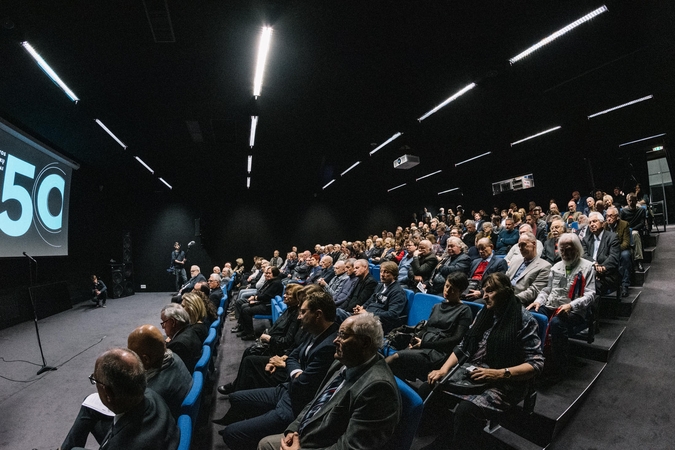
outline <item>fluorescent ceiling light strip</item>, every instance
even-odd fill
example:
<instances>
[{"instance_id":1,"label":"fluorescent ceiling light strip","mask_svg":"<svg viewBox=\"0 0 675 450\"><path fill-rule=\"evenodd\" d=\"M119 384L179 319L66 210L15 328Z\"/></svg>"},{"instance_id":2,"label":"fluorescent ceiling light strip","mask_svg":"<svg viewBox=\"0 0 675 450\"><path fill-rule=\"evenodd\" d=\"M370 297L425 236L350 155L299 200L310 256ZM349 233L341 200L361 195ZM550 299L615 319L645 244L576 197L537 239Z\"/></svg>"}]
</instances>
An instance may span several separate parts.
<instances>
[{"instance_id":1,"label":"fluorescent ceiling light strip","mask_svg":"<svg viewBox=\"0 0 675 450\"><path fill-rule=\"evenodd\" d=\"M522 59L542 47L550 43L580 25L590 20L596 16L609 10L605 5L582 17L574 22L555 32L521 53L517 55L509 60L510 64L513 64Z\"/></svg>"},{"instance_id":2,"label":"fluorescent ceiling light strip","mask_svg":"<svg viewBox=\"0 0 675 450\"><path fill-rule=\"evenodd\" d=\"M52 80L56 84L63 90L70 99L76 103L80 100L74 93L60 78L55 72L39 54L35 50L27 41L20 43L24 48L33 58L42 69Z\"/></svg>"},{"instance_id":3,"label":"fluorescent ceiling light strip","mask_svg":"<svg viewBox=\"0 0 675 450\"><path fill-rule=\"evenodd\" d=\"M628 102L608 109L588 116L588 119L601 115L605 114L612 111L628 106L653 98L653 95L650 95L634 100Z\"/></svg>"},{"instance_id":4,"label":"fluorescent ceiling light strip","mask_svg":"<svg viewBox=\"0 0 675 450\"><path fill-rule=\"evenodd\" d=\"M163 183L170 189L172 189L172 186L162 178L160 177L159 176L159 180Z\"/></svg>"},{"instance_id":5,"label":"fluorescent ceiling light strip","mask_svg":"<svg viewBox=\"0 0 675 450\"><path fill-rule=\"evenodd\" d=\"M253 94L256 98L260 96L264 69L270 45L272 29L271 27L263 27L259 45L256 69L254 79L254 89Z\"/></svg>"},{"instance_id":6,"label":"fluorescent ceiling light strip","mask_svg":"<svg viewBox=\"0 0 675 450\"><path fill-rule=\"evenodd\" d=\"M357 166L362 162L360 161L358 161L355 163L347 169L341 173L341 176L343 176L351 170Z\"/></svg>"},{"instance_id":7,"label":"fluorescent ceiling light strip","mask_svg":"<svg viewBox=\"0 0 675 450\"><path fill-rule=\"evenodd\" d=\"M442 172L442 170L438 170L436 171L423 176L416 179L416 181L422 180L423 179L437 174Z\"/></svg>"},{"instance_id":8,"label":"fluorescent ceiling light strip","mask_svg":"<svg viewBox=\"0 0 675 450\"><path fill-rule=\"evenodd\" d=\"M417 119L420 122L436 112L468 91L474 88L476 85L475 83L471 83L463 88L461 90L454 94L443 102Z\"/></svg>"},{"instance_id":9,"label":"fluorescent ceiling light strip","mask_svg":"<svg viewBox=\"0 0 675 450\"><path fill-rule=\"evenodd\" d=\"M388 190L387 192L390 192L396 189L406 186L407 183L404 183L402 184L389 189Z\"/></svg>"},{"instance_id":10,"label":"fluorescent ceiling light strip","mask_svg":"<svg viewBox=\"0 0 675 450\"><path fill-rule=\"evenodd\" d=\"M252 170L252 155L248 155L247 160L247 172L250 174Z\"/></svg>"},{"instance_id":11,"label":"fluorescent ceiling light strip","mask_svg":"<svg viewBox=\"0 0 675 450\"><path fill-rule=\"evenodd\" d=\"M447 190L439 192L438 195L440 195L454 191L459 189L459 187L455 187L457 188L454 188Z\"/></svg>"},{"instance_id":12,"label":"fluorescent ceiling light strip","mask_svg":"<svg viewBox=\"0 0 675 450\"><path fill-rule=\"evenodd\" d=\"M95 122L105 131L121 146L126 150L127 149L127 145L125 144L102 123L99 119L95 119Z\"/></svg>"},{"instance_id":13,"label":"fluorescent ceiling light strip","mask_svg":"<svg viewBox=\"0 0 675 450\"><path fill-rule=\"evenodd\" d=\"M135 159L140 163L149 171L153 174L154 174L154 170L147 165L142 159L137 156L135 156Z\"/></svg>"},{"instance_id":14,"label":"fluorescent ceiling light strip","mask_svg":"<svg viewBox=\"0 0 675 450\"><path fill-rule=\"evenodd\" d=\"M379 150L402 135L402 133L401 132L397 132L397 133L390 137L388 140L381 144L369 153L370 155L371 156Z\"/></svg>"},{"instance_id":15,"label":"fluorescent ceiling light strip","mask_svg":"<svg viewBox=\"0 0 675 450\"><path fill-rule=\"evenodd\" d=\"M247 177L247 180L246 185L247 189L250 188L251 178L252 177Z\"/></svg>"},{"instance_id":16,"label":"fluorescent ceiling light strip","mask_svg":"<svg viewBox=\"0 0 675 450\"><path fill-rule=\"evenodd\" d=\"M510 145L511 147L517 144L521 143L539 136L543 135L561 128L561 126L557 126L552 128L551 128L536 134L517 141L511 143Z\"/></svg>"},{"instance_id":17,"label":"fluorescent ceiling light strip","mask_svg":"<svg viewBox=\"0 0 675 450\"><path fill-rule=\"evenodd\" d=\"M254 147L256 130L258 121L258 116L251 116L251 122L250 139L249 144L252 149Z\"/></svg>"},{"instance_id":18,"label":"fluorescent ceiling light strip","mask_svg":"<svg viewBox=\"0 0 675 450\"><path fill-rule=\"evenodd\" d=\"M336 181L336 179L333 179L329 182L324 186L323 186L322 190L324 190Z\"/></svg>"},{"instance_id":19,"label":"fluorescent ceiling light strip","mask_svg":"<svg viewBox=\"0 0 675 450\"><path fill-rule=\"evenodd\" d=\"M662 133L660 134L659 134L647 137L632 141L620 144L619 147L625 146L636 143L648 140L666 135L666 133Z\"/></svg>"},{"instance_id":20,"label":"fluorescent ceiling light strip","mask_svg":"<svg viewBox=\"0 0 675 450\"><path fill-rule=\"evenodd\" d=\"M493 152L487 152L482 154L468 159L457 163L456 162L455 167L477 159L488 155L492 153Z\"/></svg>"}]
</instances>

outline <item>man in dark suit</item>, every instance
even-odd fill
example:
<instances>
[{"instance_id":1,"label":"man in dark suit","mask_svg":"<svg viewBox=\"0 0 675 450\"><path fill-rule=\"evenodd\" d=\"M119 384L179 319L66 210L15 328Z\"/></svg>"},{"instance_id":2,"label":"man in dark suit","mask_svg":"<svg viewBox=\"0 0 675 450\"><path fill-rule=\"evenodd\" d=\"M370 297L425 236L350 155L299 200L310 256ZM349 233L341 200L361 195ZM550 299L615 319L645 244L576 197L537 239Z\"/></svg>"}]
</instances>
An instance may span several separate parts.
<instances>
[{"instance_id":1,"label":"man in dark suit","mask_svg":"<svg viewBox=\"0 0 675 450\"><path fill-rule=\"evenodd\" d=\"M371 297L377 286L377 281L370 275L368 261L364 259L359 259L354 262L354 274L358 279L351 293L345 302L340 305L340 308L350 313L353 311L354 307L362 305Z\"/></svg>"},{"instance_id":2,"label":"man in dark suit","mask_svg":"<svg viewBox=\"0 0 675 450\"><path fill-rule=\"evenodd\" d=\"M628 296L628 288L630 285L630 277L632 270L632 259L630 241L630 230L628 222L624 221L619 218L619 210L615 207L609 207L606 212L606 220L604 226L605 230L615 233L620 243L619 269L622 280L622 285L621 292L623 297Z\"/></svg>"},{"instance_id":3,"label":"man in dark suit","mask_svg":"<svg viewBox=\"0 0 675 450\"><path fill-rule=\"evenodd\" d=\"M167 405L157 393L150 389L146 389L146 372L138 355L128 349L114 348L105 352L96 360L94 373L88 378L96 386L101 402L119 418L103 439L100 450L127 449L145 449L172 450L177 449L179 442L179 431Z\"/></svg>"},{"instance_id":4,"label":"man in dark suit","mask_svg":"<svg viewBox=\"0 0 675 450\"><path fill-rule=\"evenodd\" d=\"M147 387L157 393L166 403L173 418L177 421L181 404L192 385L192 377L179 357L166 349L164 339L160 331L152 325L142 325L134 330L128 337L128 348L137 354L147 371ZM60 449L65 450L85 446L89 434L92 434L99 443L103 442L113 423L113 417L88 407L88 397L81 407L76 419Z\"/></svg>"},{"instance_id":5,"label":"man in dark suit","mask_svg":"<svg viewBox=\"0 0 675 450\"><path fill-rule=\"evenodd\" d=\"M398 271L398 267L395 262L386 261L380 264L380 274L381 282L376 289L372 296L361 306L356 306L353 311L354 316L369 311L380 318L385 334L403 324L404 320L402 316L407 303L407 296L403 289L397 281Z\"/></svg>"},{"instance_id":6,"label":"man in dark suit","mask_svg":"<svg viewBox=\"0 0 675 450\"><path fill-rule=\"evenodd\" d=\"M385 449L401 416L401 400L394 377L384 360L377 352L383 337L383 332L377 320L373 315L367 313L347 318L341 325L335 344L335 357L337 361L332 366L313 400L302 410L282 434L268 436L259 442L258 450L266 450L313 448L328 448L374 450Z\"/></svg>"},{"instance_id":7,"label":"man in dark suit","mask_svg":"<svg viewBox=\"0 0 675 450\"><path fill-rule=\"evenodd\" d=\"M303 303L298 317L304 330L309 334L303 343L292 352L286 361L286 367L291 380L276 387L246 390L232 393L229 398L231 405L230 409L223 418L213 422L223 425L229 425L222 432L224 441L231 450L240 450L255 449L259 440L270 433L278 433L283 431L312 398L332 363L334 348L332 343L337 335L338 325L334 323L336 309L332 296L322 290L308 294Z\"/></svg>"},{"instance_id":8,"label":"man in dark suit","mask_svg":"<svg viewBox=\"0 0 675 450\"><path fill-rule=\"evenodd\" d=\"M160 315L161 321L161 325L167 336L167 347L179 356L183 361L187 369L192 372L201 355L203 343L191 325L189 315L180 304L171 303L163 308Z\"/></svg>"},{"instance_id":9,"label":"man in dark suit","mask_svg":"<svg viewBox=\"0 0 675 450\"><path fill-rule=\"evenodd\" d=\"M190 270L191 277L190 280L181 287L177 294L171 298L172 303L180 303L182 300L182 295L193 290L198 282L205 282L206 280L203 274L201 274L199 266L193 265Z\"/></svg>"},{"instance_id":10,"label":"man in dark suit","mask_svg":"<svg viewBox=\"0 0 675 450\"><path fill-rule=\"evenodd\" d=\"M215 273L212 273L207 281L209 289L209 294L208 292L209 299L214 306L216 310L219 308L221 300L223 296L223 292L221 288L221 276Z\"/></svg>"},{"instance_id":11,"label":"man in dark suit","mask_svg":"<svg viewBox=\"0 0 675 450\"><path fill-rule=\"evenodd\" d=\"M408 279L407 287L411 289L416 289L417 284L421 282L423 284L428 281L433 271L437 264L438 260L433 251L433 247L430 241L426 240L422 240L418 245L418 249L414 252L414 256L408 272Z\"/></svg>"},{"instance_id":12,"label":"man in dark suit","mask_svg":"<svg viewBox=\"0 0 675 450\"><path fill-rule=\"evenodd\" d=\"M459 237L449 237L447 243L446 254L438 263L432 272L429 279L425 284L428 294L441 294L447 277L451 273L461 271L468 275L471 264L471 259L463 250L463 243Z\"/></svg>"},{"instance_id":13,"label":"man in dark suit","mask_svg":"<svg viewBox=\"0 0 675 450\"><path fill-rule=\"evenodd\" d=\"M565 231L565 227L564 222L560 219L556 219L551 222L549 236L544 243L544 248L541 257L552 265L553 265L561 260L561 256L558 247L558 241L560 237Z\"/></svg>"},{"instance_id":14,"label":"man in dark suit","mask_svg":"<svg viewBox=\"0 0 675 450\"><path fill-rule=\"evenodd\" d=\"M480 287L484 278L493 273L498 272L506 273L508 266L504 258L499 258L494 255L493 250L493 244L491 239L487 238L481 238L477 243L476 247L480 257L472 262L469 274L470 285L464 297L468 300L477 300L482 299L483 295L482 291Z\"/></svg>"},{"instance_id":15,"label":"man in dark suit","mask_svg":"<svg viewBox=\"0 0 675 450\"><path fill-rule=\"evenodd\" d=\"M598 295L602 295L614 289L619 284L619 260L621 245L616 234L608 231L604 231L604 217L599 212L592 212L589 216L589 232L582 242L584 253L583 257L588 260L592 261L596 272L596 291Z\"/></svg>"}]
</instances>

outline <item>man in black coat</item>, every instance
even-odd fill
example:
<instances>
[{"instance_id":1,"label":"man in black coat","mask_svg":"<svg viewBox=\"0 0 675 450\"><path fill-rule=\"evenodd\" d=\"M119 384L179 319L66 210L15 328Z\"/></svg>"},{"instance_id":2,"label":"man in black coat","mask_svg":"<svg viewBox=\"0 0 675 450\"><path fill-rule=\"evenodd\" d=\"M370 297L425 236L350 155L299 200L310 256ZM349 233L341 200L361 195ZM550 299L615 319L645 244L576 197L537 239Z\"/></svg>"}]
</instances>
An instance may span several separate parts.
<instances>
[{"instance_id":1,"label":"man in black coat","mask_svg":"<svg viewBox=\"0 0 675 450\"><path fill-rule=\"evenodd\" d=\"M171 298L172 303L181 303L183 294L192 291L195 287L198 282L206 282L206 278L201 272L199 266L193 265L190 270L191 277L189 281L181 287L177 295Z\"/></svg>"},{"instance_id":2,"label":"man in black coat","mask_svg":"<svg viewBox=\"0 0 675 450\"><path fill-rule=\"evenodd\" d=\"M598 295L603 295L618 287L620 278L619 271L619 260L621 249L621 244L616 234L609 231L604 231L604 219L601 213L593 212L589 216L589 232L582 242L584 253L583 257L588 260L593 261L596 274L596 291Z\"/></svg>"},{"instance_id":3,"label":"man in black coat","mask_svg":"<svg viewBox=\"0 0 675 450\"><path fill-rule=\"evenodd\" d=\"M414 254L408 273L408 279L407 287L415 290L418 283L424 283L428 281L433 271L437 264L438 260L433 251L433 247L430 241L426 240L421 240Z\"/></svg>"},{"instance_id":4,"label":"man in black coat","mask_svg":"<svg viewBox=\"0 0 675 450\"><path fill-rule=\"evenodd\" d=\"M223 292L220 285L221 281L221 276L218 274L212 273L207 281L209 289L209 299L214 305L217 311L219 307L223 296Z\"/></svg>"},{"instance_id":5,"label":"man in black coat","mask_svg":"<svg viewBox=\"0 0 675 450\"><path fill-rule=\"evenodd\" d=\"M377 286L377 281L370 275L368 261L364 259L359 259L354 262L355 275L358 279L358 280L350 295L340 308L350 313L353 311L354 307L362 305L371 297Z\"/></svg>"},{"instance_id":6,"label":"man in black coat","mask_svg":"<svg viewBox=\"0 0 675 450\"><path fill-rule=\"evenodd\" d=\"M189 315L180 304L171 303L163 308L160 316L161 320L161 324L167 336L167 348L178 354L189 371L193 372L196 364L201 357L203 341L199 337L191 325Z\"/></svg>"}]
</instances>

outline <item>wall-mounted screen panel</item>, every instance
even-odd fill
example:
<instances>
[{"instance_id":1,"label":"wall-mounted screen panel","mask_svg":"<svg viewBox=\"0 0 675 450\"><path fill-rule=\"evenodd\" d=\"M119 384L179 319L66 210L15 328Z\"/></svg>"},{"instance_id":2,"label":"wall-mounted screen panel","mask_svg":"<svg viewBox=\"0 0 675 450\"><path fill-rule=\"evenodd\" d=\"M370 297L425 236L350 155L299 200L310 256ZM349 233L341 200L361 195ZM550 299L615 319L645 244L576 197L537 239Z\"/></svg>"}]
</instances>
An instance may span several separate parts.
<instances>
[{"instance_id":1,"label":"wall-mounted screen panel","mask_svg":"<svg viewBox=\"0 0 675 450\"><path fill-rule=\"evenodd\" d=\"M69 198L72 170L79 166L0 118L0 257L13 257L22 256L24 252L31 256L63 256L68 254L68 232Z\"/></svg>"},{"instance_id":2,"label":"wall-mounted screen panel","mask_svg":"<svg viewBox=\"0 0 675 450\"><path fill-rule=\"evenodd\" d=\"M521 190L524 189L534 188L534 183L533 174L529 174L520 176L496 182L492 183L493 195L497 195L504 192Z\"/></svg>"}]
</instances>

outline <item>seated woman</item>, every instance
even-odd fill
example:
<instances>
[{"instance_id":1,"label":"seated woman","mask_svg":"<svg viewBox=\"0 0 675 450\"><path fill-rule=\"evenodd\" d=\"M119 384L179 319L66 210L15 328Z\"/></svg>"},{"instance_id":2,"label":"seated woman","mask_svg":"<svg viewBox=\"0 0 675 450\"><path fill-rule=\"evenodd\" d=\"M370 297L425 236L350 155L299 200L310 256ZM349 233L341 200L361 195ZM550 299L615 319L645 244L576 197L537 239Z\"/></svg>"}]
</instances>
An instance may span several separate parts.
<instances>
[{"instance_id":1,"label":"seated woman","mask_svg":"<svg viewBox=\"0 0 675 450\"><path fill-rule=\"evenodd\" d=\"M473 320L470 308L460 301L460 295L468 286L467 276L462 272L452 272L447 277L443 293L445 301L433 306L428 322L418 336L414 338L408 348L387 357L386 360L394 374L400 378L414 381L418 379L425 380L430 370L439 369L455 346L459 344Z\"/></svg>"},{"instance_id":2,"label":"seated woman","mask_svg":"<svg viewBox=\"0 0 675 450\"><path fill-rule=\"evenodd\" d=\"M300 324L298 317L300 298L305 298L300 292L307 289L298 284L288 284L284 294L284 302L287 307L267 333L260 336L260 342L267 345L266 347L256 344L246 349L242 356L237 377L234 381L218 387L218 392L224 395L228 395L236 390L248 389L256 387L268 387L268 384L258 385L255 381L255 377L250 375L252 369L264 379L268 378L274 387L278 382L278 378L271 378L272 371L266 376L265 367L269 362L269 357L283 357L287 350L294 347L299 342L300 330Z\"/></svg>"},{"instance_id":3,"label":"seated woman","mask_svg":"<svg viewBox=\"0 0 675 450\"><path fill-rule=\"evenodd\" d=\"M208 336L209 326L206 322L206 318L207 314L204 302L197 292L188 292L190 293L183 294L181 304L188 313L190 317L190 325L194 330L202 343Z\"/></svg>"},{"instance_id":4,"label":"seated woman","mask_svg":"<svg viewBox=\"0 0 675 450\"><path fill-rule=\"evenodd\" d=\"M537 323L530 313L524 309L514 294L510 280L504 273L492 273L484 282L484 298L487 305L480 312L459 346L453 352L442 367L429 373L427 381L431 386L440 381L458 362L463 355L468 355L467 362L476 367L470 376L474 381L490 383L481 394L462 395L449 392L444 396L458 403L454 416L452 432L443 432L428 448L439 449L448 448L451 442L454 448L487 448L480 443L486 421L520 402L525 397L527 386L525 381L542 372L544 363Z\"/></svg>"}]
</instances>

